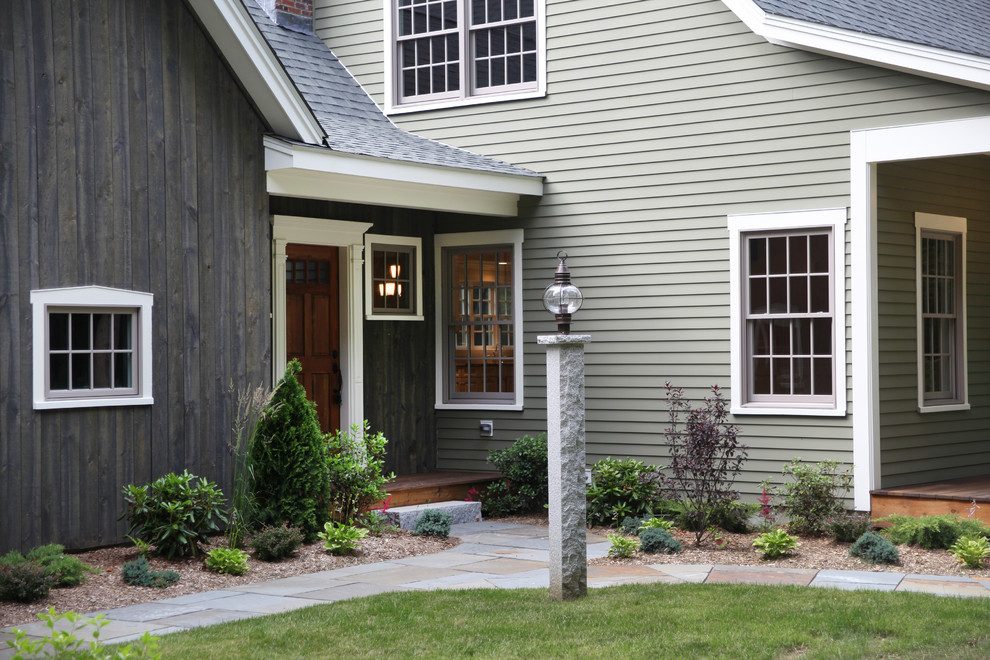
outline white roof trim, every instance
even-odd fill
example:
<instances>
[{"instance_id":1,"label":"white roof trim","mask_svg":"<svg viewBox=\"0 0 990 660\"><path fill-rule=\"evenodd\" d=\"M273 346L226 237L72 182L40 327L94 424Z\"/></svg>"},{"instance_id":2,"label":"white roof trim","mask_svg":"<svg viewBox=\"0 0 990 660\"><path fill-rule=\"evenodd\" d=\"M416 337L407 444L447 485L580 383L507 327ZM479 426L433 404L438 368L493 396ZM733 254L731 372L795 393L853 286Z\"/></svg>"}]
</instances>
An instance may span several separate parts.
<instances>
[{"instance_id":1,"label":"white roof trim","mask_svg":"<svg viewBox=\"0 0 990 660\"><path fill-rule=\"evenodd\" d=\"M222 52L226 60L268 123L276 133L310 144L320 144L326 135L286 72L262 36L240 0L189 0L190 6Z\"/></svg>"},{"instance_id":2,"label":"white roof trim","mask_svg":"<svg viewBox=\"0 0 990 660\"><path fill-rule=\"evenodd\" d=\"M724 4L755 33L771 43L840 57L983 89L990 89L990 59L950 51L789 18L766 14L751 0L723 0Z\"/></svg>"},{"instance_id":3,"label":"white roof trim","mask_svg":"<svg viewBox=\"0 0 990 660\"><path fill-rule=\"evenodd\" d=\"M269 193L283 195L359 203L489 215L516 216L519 196L524 195L542 196L543 192L543 177L488 172L347 154L322 147L291 143L268 135L265 139L266 167Z\"/></svg>"}]
</instances>

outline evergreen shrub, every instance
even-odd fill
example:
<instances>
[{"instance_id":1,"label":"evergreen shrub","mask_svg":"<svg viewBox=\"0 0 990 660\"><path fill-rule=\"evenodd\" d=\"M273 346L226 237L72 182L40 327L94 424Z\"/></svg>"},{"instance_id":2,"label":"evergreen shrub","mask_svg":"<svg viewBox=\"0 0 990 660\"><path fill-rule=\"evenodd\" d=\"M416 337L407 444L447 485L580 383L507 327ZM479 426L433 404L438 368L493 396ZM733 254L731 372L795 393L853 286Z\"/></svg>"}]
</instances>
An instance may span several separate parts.
<instances>
[{"instance_id":1,"label":"evergreen shrub","mask_svg":"<svg viewBox=\"0 0 990 660\"><path fill-rule=\"evenodd\" d=\"M146 558L142 557L122 565L121 576L125 583L134 586L161 588L165 588L174 584L179 581L180 577L179 573L173 570L151 571Z\"/></svg>"},{"instance_id":2,"label":"evergreen shrub","mask_svg":"<svg viewBox=\"0 0 990 660\"><path fill-rule=\"evenodd\" d=\"M640 540L640 548L643 552L653 554L677 554L682 552L682 544L670 534L667 530L660 528L646 528L641 531L639 536Z\"/></svg>"},{"instance_id":3,"label":"evergreen shrub","mask_svg":"<svg viewBox=\"0 0 990 660\"><path fill-rule=\"evenodd\" d=\"M548 478L547 437L544 433L534 436L524 435L514 441L512 445L500 450L490 450L487 460L505 476L499 480L490 484L481 498L484 516L498 517L541 510L548 504Z\"/></svg>"},{"instance_id":4,"label":"evergreen shrub","mask_svg":"<svg viewBox=\"0 0 990 660\"><path fill-rule=\"evenodd\" d=\"M180 475L170 473L149 484L138 486L132 484L124 487L123 492L127 507L121 518L127 517L130 526L127 534L156 547L155 552L170 559L183 556L195 556L200 550L198 544L206 541L209 534L219 530L218 522L227 522L222 510L223 496L216 484L205 479L200 479L186 470Z\"/></svg>"},{"instance_id":5,"label":"evergreen shrub","mask_svg":"<svg viewBox=\"0 0 990 660\"><path fill-rule=\"evenodd\" d=\"M896 564L899 560L899 551L892 543L885 538L872 532L866 532L850 547L850 554L861 558L870 563L877 564Z\"/></svg>"},{"instance_id":6,"label":"evergreen shrub","mask_svg":"<svg viewBox=\"0 0 990 660\"><path fill-rule=\"evenodd\" d=\"M44 567L33 561L24 560L20 553L13 552L0 559L0 601L11 601L25 603L29 603L44 599L49 595L50 589L56 585L58 578L49 574Z\"/></svg>"},{"instance_id":7,"label":"evergreen shrub","mask_svg":"<svg viewBox=\"0 0 990 660\"><path fill-rule=\"evenodd\" d=\"M949 549L961 536L974 537L990 537L990 526L976 519L962 518L948 514L943 515L923 516L918 518L902 515L893 515L880 519L893 524L885 531L886 535L893 543L917 545L925 549Z\"/></svg>"},{"instance_id":8,"label":"evergreen shrub","mask_svg":"<svg viewBox=\"0 0 990 660\"><path fill-rule=\"evenodd\" d=\"M305 390L295 377L302 370L299 360L292 360L287 366L284 376L277 387L265 413L257 423L256 436L250 450L250 459L254 469L253 498L257 508L257 521L263 524L278 525L285 523L299 528L307 542L313 541L329 518L329 483L327 445L320 429L314 404L306 399Z\"/></svg>"},{"instance_id":9,"label":"evergreen shrub","mask_svg":"<svg viewBox=\"0 0 990 660\"><path fill-rule=\"evenodd\" d=\"M277 526L267 526L261 529L253 538L251 544L257 558L264 561L279 561L292 555L303 543L303 537L301 531L297 528L284 524Z\"/></svg>"},{"instance_id":10,"label":"evergreen shrub","mask_svg":"<svg viewBox=\"0 0 990 660\"><path fill-rule=\"evenodd\" d=\"M607 457L592 465L592 483L587 489L587 515L589 524L615 525L628 518L652 517L661 506L663 493L661 482L661 474L662 467L647 465L642 461L630 458L618 459Z\"/></svg>"},{"instance_id":11,"label":"evergreen shrub","mask_svg":"<svg viewBox=\"0 0 990 660\"><path fill-rule=\"evenodd\" d=\"M416 522L413 535L422 536L432 536L442 538L448 538L450 533L452 518L452 514L432 509L426 509L420 516Z\"/></svg>"}]
</instances>

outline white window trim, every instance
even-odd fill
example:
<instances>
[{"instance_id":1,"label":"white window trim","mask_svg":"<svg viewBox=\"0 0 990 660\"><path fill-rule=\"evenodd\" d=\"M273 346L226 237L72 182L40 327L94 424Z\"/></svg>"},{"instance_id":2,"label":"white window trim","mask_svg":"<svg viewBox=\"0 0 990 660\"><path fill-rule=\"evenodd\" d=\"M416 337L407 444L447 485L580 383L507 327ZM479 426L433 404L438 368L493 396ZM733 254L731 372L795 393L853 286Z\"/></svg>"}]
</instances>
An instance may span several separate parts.
<instances>
[{"instance_id":1,"label":"white window trim","mask_svg":"<svg viewBox=\"0 0 990 660\"><path fill-rule=\"evenodd\" d=\"M915 214L916 238L916 310L918 389L918 409L920 413L946 412L971 409L968 399L968 370L967 349L968 345L967 314L967 218L939 215L919 212ZM941 404L924 402L924 382L921 268L921 235L926 231L938 231L960 236L960 251L961 281L959 282L960 312L957 318L961 326L961 345L957 347L958 353L955 357L958 364L961 393L960 399Z\"/></svg>"},{"instance_id":2,"label":"white window trim","mask_svg":"<svg viewBox=\"0 0 990 660\"><path fill-rule=\"evenodd\" d=\"M152 392L152 318L153 294L98 286L82 286L31 291L30 298L32 309L32 344L33 408L37 410L149 405L154 403ZM46 345L46 320L49 308L78 308L82 311L95 308L104 309L124 308L136 310L137 335L136 380L137 393L133 395L76 398L68 397L46 398L46 377L48 365Z\"/></svg>"},{"instance_id":3,"label":"white window trim","mask_svg":"<svg viewBox=\"0 0 990 660\"><path fill-rule=\"evenodd\" d=\"M422 255L422 239L418 237L398 236L374 234L365 234L365 318L369 320L396 321L424 321L423 310ZM373 264L372 245L393 245L413 248L415 266L413 275L414 305L413 314L395 314L375 313L373 305Z\"/></svg>"},{"instance_id":4,"label":"white window trim","mask_svg":"<svg viewBox=\"0 0 990 660\"><path fill-rule=\"evenodd\" d=\"M524 399L524 355L523 326L522 249L524 233L521 228L478 232L439 234L434 236L435 256L435 300L437 305L435 342L436 348L436 399L435 408L439 410L505 410L522 411ZM443 248L511 244L513 248L513 323L515 341L514 376L514 399L503 403L472 402L468 403L445 403L444 385L446 369L446 350L445 343L446 331L443 311L440 307L443 303Z\"/></svg>"},{"instance_id":5,"label":"white window trim","mask_svg":"<svg viewBox=\"0 0 990 660\"><path fill-rule=\"evenodd\" d=\"M386 114L394 114L459 107L480 104L546 97L547 77L546 55L547 51L546 34L546 0L535 0L537 40L537 78L535 88L511 93L464 96L430 101L413 101L399 103L401 96L398 92L397 61L395 14L395 0L383 0L385 70L384 74L385 88L385 102L384 106Z\"/></svg>"},{"instance_id":6,"label":"white window trim","mask_svg":"<svg viewBox=\"0 0 990 660\"><path fill-rule=\"evenodd\" d=\"M771 415L844 416L846 411L845 295L844 231L847 220L846 208L833 208L784 212L728 215L728 227L730 238L730 343L731 413L737 415ZM833 236L833 311L835 330L833 337L835 404L829 407L807 407L791 405L771 406L745 403L744 359L746 342L744 321L741 240L744 233L783 230L814 229L812 228L830 228Z\"/></svg>"}]
</instances>

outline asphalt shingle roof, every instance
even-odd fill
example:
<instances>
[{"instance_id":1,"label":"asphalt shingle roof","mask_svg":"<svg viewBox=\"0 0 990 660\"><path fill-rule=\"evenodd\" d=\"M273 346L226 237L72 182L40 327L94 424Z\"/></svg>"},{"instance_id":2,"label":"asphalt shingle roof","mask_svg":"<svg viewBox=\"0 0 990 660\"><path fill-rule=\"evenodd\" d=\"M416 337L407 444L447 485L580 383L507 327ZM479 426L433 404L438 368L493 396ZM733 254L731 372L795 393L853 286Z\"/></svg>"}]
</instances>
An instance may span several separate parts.
<instances>
[{"instance_id":1,"label":"asphalt shingle roof","mask_svg":"<svg viewBox=\"0 0 990 660\"><path fill-rule=\"evenodd\" d=\"M338 152L431 165L444 166L511 175L540 176L530 170L412 134L394 125L383 113L320 38L312 34L299 33L276 25L255 0L242 0L251 17L326 134L326 145Z\"/></svg>"},{"instance_id":2,"label":"asphalt shingle roof","mask_svg":"<svg viewBox=\"0 0 990 660\"><path fill-rule=\"evenodd\" d=\"M763 11L770 14L941 49L983 57L990 57L990 0L753 0Z\"/></svg>"}]
</instances>

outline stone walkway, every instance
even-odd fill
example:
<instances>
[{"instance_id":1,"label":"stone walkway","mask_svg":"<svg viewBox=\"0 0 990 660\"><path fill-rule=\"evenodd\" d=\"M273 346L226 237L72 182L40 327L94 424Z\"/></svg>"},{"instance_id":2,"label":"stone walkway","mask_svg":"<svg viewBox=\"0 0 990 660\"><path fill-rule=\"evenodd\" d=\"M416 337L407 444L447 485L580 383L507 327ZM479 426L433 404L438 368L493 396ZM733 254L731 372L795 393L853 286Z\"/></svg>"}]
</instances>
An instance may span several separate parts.
<instances>
[{"instance_id":1,"label":"stone walkway","mask_svg":"<svg viewBox=\"0 0 990 660\"><path fill-rule=\"evenodd\" d=\"M157 635L390 591L448 589L501 588L547 588L549 584L547 527L480 522L455 525L451 534L462 539L462 544L451 550L440 553L297 576L103 611L111 623L101 630L101 640L112 642L129 641L148 631ZM918 575L884 572L792 569L740 566L659 564L620 566L589 566L588 583L590 588L632 583L740 583L923 592L949 596L990 597L990 582L962 577ZM604 538L588 534L588 557L595 558L606 556L610 545ZM11 628L18 627L33 635L45 635L46 627L40 622L1 629L0 640L11 638ZM0 660L8 660L14 652L1 642Z\"/></svg>"}]
</instances>

